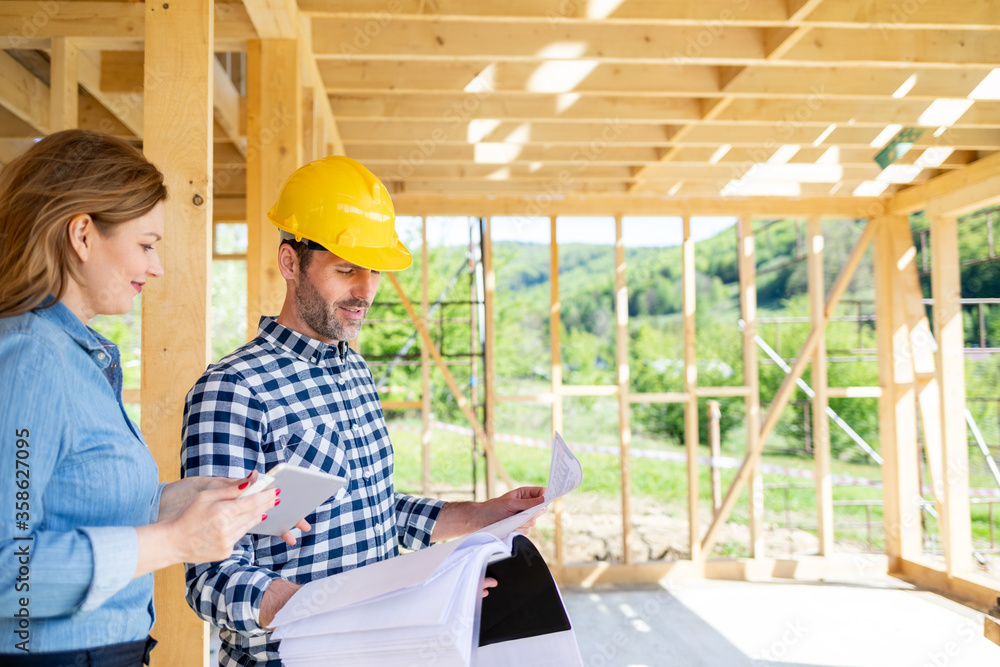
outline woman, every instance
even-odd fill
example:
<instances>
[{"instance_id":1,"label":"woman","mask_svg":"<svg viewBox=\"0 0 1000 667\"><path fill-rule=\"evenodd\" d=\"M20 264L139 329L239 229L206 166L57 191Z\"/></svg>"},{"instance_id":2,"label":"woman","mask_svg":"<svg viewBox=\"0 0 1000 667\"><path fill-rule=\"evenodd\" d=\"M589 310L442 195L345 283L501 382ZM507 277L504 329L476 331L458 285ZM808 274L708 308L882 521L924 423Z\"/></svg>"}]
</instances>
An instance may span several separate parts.
<instances>
[{"instance_id":1,"label":"woman","mask_svg":"<svg viewBox=\"0 0 1000 667\"><path fill-rule=\"evenodd\" d=\"M252 480L190 479L160 486L155 464L137 426L126 416L121 399L122 377L118 347L85 325L94 315L127 313L147 280L164 274L155 249L163 234L165 189L162 175L138 150L117 139L90 131L68 130L43 139L0 171L0 444L0 663L7 665L88 665L136 667L147 661L151 646L153 571L176 563L217 561L230 555L233 546L277 501L275 490L237 499Z\"/></svg>"}]
</instances>

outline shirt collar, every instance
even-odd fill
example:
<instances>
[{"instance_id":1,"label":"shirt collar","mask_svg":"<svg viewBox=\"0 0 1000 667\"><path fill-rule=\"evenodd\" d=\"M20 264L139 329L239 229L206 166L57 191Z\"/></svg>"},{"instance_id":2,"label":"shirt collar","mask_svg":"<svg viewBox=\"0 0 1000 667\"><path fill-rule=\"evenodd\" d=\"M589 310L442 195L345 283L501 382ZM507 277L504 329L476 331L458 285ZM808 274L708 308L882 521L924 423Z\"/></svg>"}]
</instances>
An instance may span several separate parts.
<instances>
[{"instance_id":1,"label":"shirt collar","mask_svg":"<svg viewBox=\"0 0 1000 667\"><path fill-rule=\"evenodd\" d=\"M84 324L62 301L57 301L50 295L41 305L33 311L38 316L53 323L66 331L69 336L87 351L94 352L102 351L113 343Z\"/></svg>"},{"instance_id":2,"label":"shirt collar","mask_svg":"<svg viewBox=\"0 0 1000 667\"><path fill-rule=\"evenodd\" d=\"M260 320L258 332L258 336L276 346L284 349L305 362L323 366L335 364L345 360L349 346L346 341L341 341L335 344L328 344L295 331L278 323L275 317L269 316L263 316Z\"/></svg>"}]
</instances>

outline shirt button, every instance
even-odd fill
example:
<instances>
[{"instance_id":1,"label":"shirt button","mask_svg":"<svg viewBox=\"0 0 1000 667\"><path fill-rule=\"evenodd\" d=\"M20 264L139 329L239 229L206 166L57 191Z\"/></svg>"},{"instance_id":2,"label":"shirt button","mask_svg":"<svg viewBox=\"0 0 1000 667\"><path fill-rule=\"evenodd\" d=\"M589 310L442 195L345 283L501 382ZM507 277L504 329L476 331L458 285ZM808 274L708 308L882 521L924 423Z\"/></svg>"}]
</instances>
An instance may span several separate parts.
<instances>
[{"instance_id":1,"label":"shirt button","mask_svg":"<svg viewBox=\"0 0 1000 667\"><path fill-rule=\"evenodd\" d=\"M103 360L106 358L106 354L103 352L99 352L101 353L98 353L97 357L99 360Z\"/></svg>"}]
</instances>

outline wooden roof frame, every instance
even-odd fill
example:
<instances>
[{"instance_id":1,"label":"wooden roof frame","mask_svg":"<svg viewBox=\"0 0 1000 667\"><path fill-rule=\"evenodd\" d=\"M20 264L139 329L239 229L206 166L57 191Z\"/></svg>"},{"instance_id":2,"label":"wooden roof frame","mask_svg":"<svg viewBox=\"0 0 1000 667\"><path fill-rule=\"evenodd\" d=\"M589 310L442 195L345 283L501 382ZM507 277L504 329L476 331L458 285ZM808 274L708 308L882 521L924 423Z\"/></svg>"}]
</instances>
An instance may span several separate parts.
<instances>
[{"instance_id":1,"label":"wooden roof frame","mask_svg":"<svg viewBox=\"0 0 1000 667\"><path fill-rule=\"evenodd\" d=\"M884 361L915 353L909 332L923 327L922 310L880 300L880 427L897 459L886 476L887 553L892 571L979 602L997 594L997 585L968 573L967 492L959 481L934 490L948 524L945 569L923 563L907 516L913 496L914 410L910 392L938 383L940 400L918 402L927 424L943 433L937 455L946 468L966 465L957 435L964 424L957 270L956 217L1000 201L1000 93L968 96L1000 67L1000 15L987 3L972 0L901 3L819 0L709 0L671 4L650 0L512 0L503 3L456 0L236 0L31 2L0 1L0 160L6 163L40 135L77 124L134 140L166 172L172 195L162 256L170 271L148 288L154 296L143 308L142 427L166 482L174 475L183 396L206 364L212 225L218 221L245 221L248 228L248 323L279 305L285 288L274 266L275 229L262 216L284 179L302 162L335 152L357 157L387 182L399 215L472 215L538 217L599 215L616 217L616 291L626 290L622 216L681 216L685 231L685 392L656 395L629 394L626 376L610 387L567 389L553 368L553 424L561 423L561 396L581 390L619 397L623 488L628 488L629 405L645 401L685 402L687 449L697 451L697 400L715 389L697 386L694 358L694 275L691 227L699 215L740 217L741 310L746 321L755 319L752 218L808 217L811 236L821 233L820 218L868 219L867 241L874 238L879 294L913 294L912 256L906 214L926 210L933 231L935 319L943 328L933 378L926 368L907 375ZM190 640L204 628L186 609L177 568L158 575L157 602L166 664L194 664L204 659L207 643ZM555 566L564 582L656 580L672 567L629 565L627 489L622 499L625 564L606 568ZM845 273L827 296L822 287L821 252L810 254L812 331L794 371L824 347L822 328L846 283ZM926 129L888 177L873 161L888 127L924 126L934 104L948 121ZM756 462L775 417L762 415L753 387L739 387L747 402L749 452L737 479L752 489L760 483ZM679 568L704 577L719 569L704 560L734 499L703 538L691 527L691 561ZM486 401L496 402L492 356L492 267L487 237ZM745 183L797 183L780 194L759 197L741 189ZM617 357L627 362L627 315L618 314ZM751 507L752 549L760 564L760 506ZM469 419L486 443L492 443L496 424ZM816 414L831 392L817 390ZM426 434L429 401L421 400ZM425 385L432 353L423 358ZM830 475L818 461L818 478Z\"/></svg>"}]
</instances>

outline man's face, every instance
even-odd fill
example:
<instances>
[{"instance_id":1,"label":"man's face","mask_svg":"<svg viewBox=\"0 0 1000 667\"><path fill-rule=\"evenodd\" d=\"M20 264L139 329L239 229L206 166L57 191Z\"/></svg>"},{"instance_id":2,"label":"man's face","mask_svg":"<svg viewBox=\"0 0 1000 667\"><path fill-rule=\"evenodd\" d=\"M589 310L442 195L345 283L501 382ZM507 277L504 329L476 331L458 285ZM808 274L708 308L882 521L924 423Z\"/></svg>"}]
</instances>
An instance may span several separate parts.
<instances>
[{"instance_id":1,"label":"man's face","mask_svg":"<svg viewBox=\"0 0 1000 667\"><path fill-rule=\"evenodd\" d=\"M352 340L357 337L376 293L380 279L380 272L359 267L329 252L314 251L306 270L301 272L295 292L295 301L301 318L320 338L329 342Z\"/></svg>"}]
</instances>

